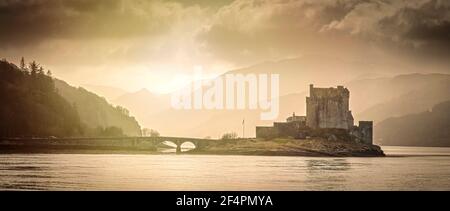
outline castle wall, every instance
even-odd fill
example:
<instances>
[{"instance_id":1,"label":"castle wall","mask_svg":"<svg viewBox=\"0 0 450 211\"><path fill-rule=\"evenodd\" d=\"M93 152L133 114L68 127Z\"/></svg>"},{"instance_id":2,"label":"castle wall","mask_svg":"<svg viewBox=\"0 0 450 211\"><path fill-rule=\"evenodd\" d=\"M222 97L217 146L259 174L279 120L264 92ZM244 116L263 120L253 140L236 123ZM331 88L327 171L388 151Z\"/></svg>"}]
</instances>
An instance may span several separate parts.
<instances>
[{"instance_id":1,"label":"castle wall","mask_svg":"<svg viewBox=\"0 0 450 211\"><path fill-rule=\"evenodd\" d=\"M279 136L279 132L278 132L277 128L268 126L257 126L256 129L256 138L274 138Z\"/></svg>"},{"instance_id":2,"label":"castle wall","mask_svg":"<svg viewBox=\"0 0 450 211\"><path fill-rule=\"evenodd\" d=\"M358 127L361 135L361 139L363 143L372 145L373 143L373 122L371 121L359 121L359 125Z\"/></svg>"},{"instance_id":3,"label":"castle wall","mask_svg":"<svg viewBox=\"0 0 450 211\"><path fill-rule=\"evenodd\" d=\"M360 121L359 124L359 126L353 126L353 127L350 131L350 133L355 140L355 141L366 144L371 145L373 144L373 122L371 121Z\"/></svg>"},{"instance_id":4,"label":"castle wall","mask_svg":"<svg viewBox=\"0 0 450 211\"><path fill-rule=\"evenodd\" d=\"M315 128L329 128L350 129L353 125L353 118L351 113L349 110L349 90L339 85L338 88L314 88L313 85L310 85L310 96L306 98L306 115L307 113L306 122L308 127Z\"/></svg>"},{"instance_id":5,"label":"castle wall","mask_svg":"<svg viewBox=\"0 0 450 211\"><path fill-rule=\"evenodd\" d=\"M305 122L298 121L295 121L291 122L274 122L274 123L273 127L262 126L257 126L256 129L256 138L286 138L290 137L297 138L305 138L307 129L305 123Z\"/></svg>"}]
</instances>

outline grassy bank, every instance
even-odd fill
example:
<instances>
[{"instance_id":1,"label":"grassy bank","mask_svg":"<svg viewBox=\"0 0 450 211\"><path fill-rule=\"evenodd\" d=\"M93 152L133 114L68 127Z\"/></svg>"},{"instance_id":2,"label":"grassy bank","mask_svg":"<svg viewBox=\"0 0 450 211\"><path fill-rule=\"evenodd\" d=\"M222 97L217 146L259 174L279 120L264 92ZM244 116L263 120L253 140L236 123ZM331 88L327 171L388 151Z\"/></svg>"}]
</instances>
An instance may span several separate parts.
<instances>
[{"instance_id":1,"label":"grassy bank","mask_svg":"<svg viewBox=\"0 0 450 211\"><path fill-rule=\"evenodd\" d=\"M303 140L291 139L274 139L270 140L254 139L247 139L243 140L226 140L215 143L202 148L186 152L186 154L224 154L232 155L230 154L243 155L267 155L290 156L350 156L367 157L384 156L384 153L379 146L373 145L368 145L345 141L332 141L321 139L307 139Z\"/></svg>"}]
</instances>

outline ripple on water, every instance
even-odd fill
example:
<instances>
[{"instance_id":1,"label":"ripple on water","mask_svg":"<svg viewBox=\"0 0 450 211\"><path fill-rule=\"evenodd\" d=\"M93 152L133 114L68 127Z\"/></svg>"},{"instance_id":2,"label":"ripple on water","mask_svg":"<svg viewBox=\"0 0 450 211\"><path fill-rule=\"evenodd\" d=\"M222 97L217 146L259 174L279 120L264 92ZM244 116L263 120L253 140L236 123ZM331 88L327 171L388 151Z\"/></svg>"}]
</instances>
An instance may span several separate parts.
<instances>
[{"instance_id":1,"label":"ripple on water","mask_svg":"<svg viewBox=\"0 0 450 211\"><path fill-rule=\"evenodd\" d=\"M390 147L385 150L389 155L414 155L410 156L374 158L336 158L249 156L180 155L104 155L74 154L8 154L0 155L0 190L7 190L450 190L450 155L450 150L446 148L430 149L396 147Z\"/></svg>"}]
</instances>

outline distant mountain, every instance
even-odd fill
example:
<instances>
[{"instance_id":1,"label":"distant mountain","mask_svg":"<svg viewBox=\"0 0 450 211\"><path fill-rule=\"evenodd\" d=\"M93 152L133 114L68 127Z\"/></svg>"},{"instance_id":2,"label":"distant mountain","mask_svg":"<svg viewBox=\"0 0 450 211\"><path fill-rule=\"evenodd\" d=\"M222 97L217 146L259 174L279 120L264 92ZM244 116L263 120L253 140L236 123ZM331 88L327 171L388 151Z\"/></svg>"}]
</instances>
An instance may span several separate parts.
<instances>
[{"instance_id":1,"label":"distant mountain","mask_svg":"<svg viewBox=\"0 0 450 211\"><path fill-rule=\"evenodd\" d=\"M412 114L399 117L389 118L377 124L375 128L375 142L382 145L401 146L431 146L450 147L450 100L442 103L435 105L431 110L416 114Z\"/></svg>"},{"instance_id":2,"label":"distant mountain","mask_svg":"<svg viewBox=\"0 0 450 211\"><path fill-rule=\"evenodd\" d=\"M138 121L145 125L147 116L170 109L170 95L167 94L163 95L155 94L151 92L146 89L142 89L132 93L127 93L116 98L112 102L112 103L126 107L130 112L133 115L138 119Z\"/></svg>"},{"instance_id":3,"label":"distant mountain","mask_svg":"<svg viewBox=\"0 0 450 211\"><path fill-rule=\"evenodd\" d=\"M128 92L124 90L116 87L106 86L95 85L89 84L83 84L82 87L100 96L105 97L108 101L112 102L111 101L127 93Z\"/></svg>"},{"instance_id":4,"label":"distant mountain","mask_svg":"<svg viewBox=\"0 0 450 211\"><path fill-rule=\"evenodd\" d=\"M59 93L69 102L75 106L79 114L81 121L89 127L91 128L104 127L102 128L111 127L116 127L121 129L125 135L132 136L136 136L140 135L140 126L134 117L129 116L129 112L124 108L119 106L115 107L107 102L105 99L81 87L77 88L73 87L61 80L55 79L55 85Z\"/></svg>"},{"instance_id":5,"label":"distant mountain","mask_svg":"<svg viewBox=\"0 0 450 211\"><path fill-rule=\"evenodd\" d=\"M275 73L280 74L280 116L274 121L283 121L294 112L298 115L305 115L305 98L308 92L309 84L313 84L317 87L334 87L342 84L350 89L350 107L356 120L372 120L378 122L390 117L425 111L438 103L449 99L449 74L415 74L410 72L418 70L407 67L390 64L368 64L361 62L347 61L335 58L316 55L310 55L297 58L262 63L244 68L233 70L222 74ZM164 135L205 137L206 136L217 137L226 132L235 132L242 135L242 119L245 119L245 136L255 136L255 125L271 125L273 121L259 121L260 110L175 110L170 107L170 95L155 95L146 90L142 90L136 93L130 93L116 99L114 103L129 108L143 126L155 129ZM405 73L401 75L393 76L388 72Z\"/></svg>"},{"instance_id":6,"label":"distant mountain","mask_svg":"<svg viewBox=\"0 0 450 211\"><path fill-rule=\"evenodd\" d=\"M0 61L0 137L38 137L61 136L78 136L82 135L84 126L81 122L76 109L62 97L58 93L50 76L46 75L41 67L35 63L28 68L24 66L20 68L13 64L6 61Z\"/></svg>"},{"instance_id":7,"label":"distant mountain","mask_svg":"<svg viewBox=\"0 0 450 211\"><path fill-rule=\"evenodd\" d=\"M338 84L342 84L359 79L364 79L382 76L391 77L393 72L396 72L397 74L414 72L415 70L394 64L382 63L370 64L362 62L350 61L328 56L318 55L306 55L300 57L275 61L266 62L247 67L229 71L224 74L245 74L252 73L257 74L261 73L272 74L280 74L280 95L285 95L304 91L308 91L309 84L314 84L318 87L330 87Z\"/></svg>"},{"instance_id":8,"label":"distant mountain","mask_svg":"<svg viewBox=\"0 0 450 211\"><path fill-rule=\"evenodd\" d=\"M350 105L356 119L363 120L371 120L378 122L387 118L426 111L436 104L450 99L450 75L446 74L407 74L389 78L370 79L354 81L346 84L350 91Z\"/></svg>"}]
</instances>

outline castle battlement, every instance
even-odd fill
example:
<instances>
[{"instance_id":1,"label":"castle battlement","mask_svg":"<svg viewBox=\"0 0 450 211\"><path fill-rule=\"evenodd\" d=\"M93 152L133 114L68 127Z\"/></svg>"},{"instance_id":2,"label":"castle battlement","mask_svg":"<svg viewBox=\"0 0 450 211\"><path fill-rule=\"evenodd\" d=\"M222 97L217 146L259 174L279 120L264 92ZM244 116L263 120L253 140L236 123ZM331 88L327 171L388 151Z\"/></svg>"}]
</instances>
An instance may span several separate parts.
<instances>
[{"instance_id":1,"label":"castle battlement","mask_svg":"<svg viewBox=\"0 0 450 211\"><path fill-rule=\"evenodd\" d=\"M339 86L336 88L331 87L329 88L315 88L313 84L311 84L310 87L310 94L309 98L319 99L322 98L322 99L329 98L349 98L349 91L348 89L343 87L344 86Z\"/></svg>"}]
</instances>

